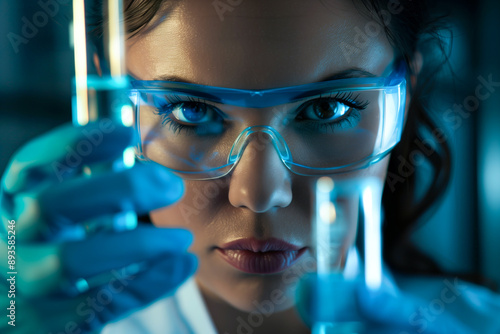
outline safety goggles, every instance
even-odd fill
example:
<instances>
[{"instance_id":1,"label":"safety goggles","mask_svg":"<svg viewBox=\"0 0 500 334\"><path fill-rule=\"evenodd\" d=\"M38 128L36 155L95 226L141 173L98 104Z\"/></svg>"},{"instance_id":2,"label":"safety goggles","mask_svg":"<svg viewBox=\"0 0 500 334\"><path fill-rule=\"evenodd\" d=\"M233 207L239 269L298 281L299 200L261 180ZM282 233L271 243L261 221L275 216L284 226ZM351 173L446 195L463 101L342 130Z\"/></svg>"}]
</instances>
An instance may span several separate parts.
<instances>
[{"instance_id":1,"label":"safety goggles","mask_svg":"<svg viewBox=\"0 0 500 334\"><path fill-rule=\"evenodd\" d=\"M258 90L247 90L208 86L181 82L157 81L132 81L129 96L135 108L135 126L140 139L137 154L139 158L156 162L188 179L213 179L228 175L249 147L257 154L271 144L283 163L290 171L302 175L328 175L363 168L382 159L400 140L404 122L406 84L405 63L401 62L389 76L340 79L282 88Z\"/></svg>"}]
</instances>

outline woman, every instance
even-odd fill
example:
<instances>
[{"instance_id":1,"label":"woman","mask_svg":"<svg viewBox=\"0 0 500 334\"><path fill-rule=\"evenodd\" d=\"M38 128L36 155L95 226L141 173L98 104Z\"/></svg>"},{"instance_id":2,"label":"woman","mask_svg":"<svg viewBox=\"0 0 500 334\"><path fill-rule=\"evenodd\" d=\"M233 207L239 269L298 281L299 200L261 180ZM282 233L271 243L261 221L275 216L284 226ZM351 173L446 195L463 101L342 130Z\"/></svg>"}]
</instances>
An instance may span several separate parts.
<instances>
[{"instance_id":1,"label":"woman","mask_svg":"<svg viewBox=\"0 0 500 334\"><path fill-rule=\"evenodd\" d=\"M132 142L133 132L116 124L103 122L78 129L64 126L27 145L14 158L2 185L2 213L5 219L16 221L18 242L26 241L24 248L18 248L19 275L17 288L24 293L17 307L31 312L18 315L17 324L33 331L75 332L103 328L103 332L214 333L309 333L306 322L316 319L303 301L304 321L294 309L297 282L310 268L311 251L310 218L313 212L312 186L324 167L336 173L334 179L353 179L370 175L385 183L386 259L396 268L395 253L408 226L417 219L411 209L400 210L405 200L420 214L432 203L446 183L447 155L440 162L445 170L420 203L412 203L397 183L412 183L388 168L414 141L417 128L430 123L414 98L422 62L416 43L429 27L428 16L421 2L345 1L187 1L128 1L126 17L130 35L127 41L127 70L135 81L136 102L141 109L141 156L155 163L139 164L130 170L85 178L79 175L83 166L112 159ZM260 90L342 80L345 86L366 78L399 78L401 113L407 123L401 150L390 155L391 141L376 151L374 139L363 132L353 137L353 129L363 129L368 135L385 110L370 115L375 99L359 99L363 94L321 95L311 93L307 99L260 103L250 105L229 99L230 103L216 102L212 99L161 98L162 94L147 94L148 81L182 82L197 84L199 95L211 93L220 87L244 90ZM373 296L360 288L359 306L351 311L369 324L367 331L386 333L403 331L449 333L496 330L491 311L499 308L498 299L485 295L493 308L469 319L456 319L463 310L475 311L465 298L438 317L420 310L430 302L399 293L389 277L384 290ZM67 241L77 234L81 223L98 217L131 210L148 215L156 228L141 224L136 230L119 233L100 233L79 241ZM350 223L337 260L342 267L354 256L348 253L355 239L357 203L348 200L343 206ZM231 147L241 148L231 166L223 166ZM317 132L341 143L332 148L318 140ZM303 138L308 138L307 146L287 131L299 127ZM302 167L286 162L286 147ZM431 280L426 291L440 290L439 283ZM230 137L212 143L210 139L231 132ZM79 293L68 297L68 287L76 287ZM175 169L183 181L160 165ZM90 150L82 150L84 141L90 143ZM138 262L147 269L133 270ZM236 143L240 133L249 135ZM213 144L215 155L206 154ZM293 109L293 117L283 116ZM105 280L101 273L112 273ZM255 133L244 131L251 126Z\"/></svg>"}]
</instances>

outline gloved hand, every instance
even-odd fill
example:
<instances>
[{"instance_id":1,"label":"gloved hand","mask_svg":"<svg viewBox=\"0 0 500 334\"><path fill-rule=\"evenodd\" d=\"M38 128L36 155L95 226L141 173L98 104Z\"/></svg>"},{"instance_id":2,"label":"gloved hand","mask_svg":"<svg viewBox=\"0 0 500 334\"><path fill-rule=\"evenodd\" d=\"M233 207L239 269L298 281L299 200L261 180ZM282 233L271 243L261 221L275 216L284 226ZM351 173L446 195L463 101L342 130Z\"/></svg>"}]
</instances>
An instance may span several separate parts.
<instances>
[{"instance_id":1,"label":"gloved hand","mask_svg":"<svg viewBox=\"0 0 500 334\"><path fill-rule=\"evenodd\" d=\"M183 195L183 184L181 179L156 164L136 164L133 168L117 172L109 172L88 177L81 174L83 166L114 160L133 142L134 130L113 123L102 121L80 128L64 125L30 142L15 154L2 180L1 194L0 259L1 281L0 308L5 311L15 301L15 328L7 323L12 320L3 316L0 326L1 333L79 333L98 330L106 323L147 305L172 292L195 271L197 263L195 256L186 252L193 236L186 229L162 229L142 224L133 230L122 232L107 231L86 236L82 223L122 212L136 211L139 215L175 202ZM15 256L15 266L9 269L7 255ZM7 297L12 288L16 298ZM75 291L85 292L73 295Z\"/></svg>"},{"instance_id":2,"label":"gloved hand","mask_svg":"<svg viewBox=\"0 0 500 334\"><path fill-rule=\"evenodd\" d=\"M463 334L475 333L457 319L446 313L441 314L428 322L418 322L414 320L423 318L421 311L429 307L429 302L403 293L393 284L385 278L379 290L371 290L365 284L363 278L346 279L340 274L319 275L309 274L301 279L297 291L297 309L305 322L312 328L315 323L321 322L335 326L344 326L352 331L339 331L340 327L328 329L323 333L349 333L356 332L368 334L442 334L446 333Z\"/></svg>"}]
</instances>

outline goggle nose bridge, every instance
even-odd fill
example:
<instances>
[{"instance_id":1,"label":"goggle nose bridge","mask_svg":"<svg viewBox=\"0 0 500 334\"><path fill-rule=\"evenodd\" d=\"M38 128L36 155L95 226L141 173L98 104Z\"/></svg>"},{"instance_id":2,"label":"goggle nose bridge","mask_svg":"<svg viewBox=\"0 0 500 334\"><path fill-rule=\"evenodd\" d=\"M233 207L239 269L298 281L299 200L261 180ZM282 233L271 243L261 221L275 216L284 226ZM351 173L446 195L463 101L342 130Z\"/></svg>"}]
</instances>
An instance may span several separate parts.
<instances>
[{"instance_id":1,"label":"goggle nose bridge","mask_svg":"<svg viewBox=\"0 0 500 334\"><path fill-rule=\"evenodd\" d=\"M266 145L270 142L272 142L274 149L284 164L287 166L286 162L292 161L291 153L283 137L271 126L258 125L249 127L248 127L242 131L233 144L228 159L228 164L235 164L240 159L249 143L254 139L250 138L257 136L257 139L262 141L260 134L264 134L267 139L264 144Z\"/></svg>"}]
</instances>

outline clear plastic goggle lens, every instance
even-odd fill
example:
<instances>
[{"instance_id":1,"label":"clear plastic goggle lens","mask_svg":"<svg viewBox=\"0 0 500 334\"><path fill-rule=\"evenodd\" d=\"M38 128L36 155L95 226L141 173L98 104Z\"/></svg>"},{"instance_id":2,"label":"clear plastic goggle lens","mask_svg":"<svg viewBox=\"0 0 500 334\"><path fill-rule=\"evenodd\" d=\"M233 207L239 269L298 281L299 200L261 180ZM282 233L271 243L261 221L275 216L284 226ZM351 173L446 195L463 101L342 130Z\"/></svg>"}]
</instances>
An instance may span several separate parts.
<instances>
[{"instance_id":1,"label":"clear plastic goggle lens","mask_svg":"<svg viewBox=\"0 0 500 334\"><path fill-rule=\"evenodd\" d=\"M206 179L220 177L227 174L238 161L250 141L258 141L254 147L273 146L283 162L292 172L303 175L326 175L361 168L382 158L400 139L403 126L406 87L404 78L395 79L373 78L371 84L369 78L338 80L328 87L328 83L311 84L308 91L292 88L288 93L294 98L287 97L283 89L260 91L245 91L222 88L211 88L218 91L210 95L211 86L202 91L207 92L203 98L194 95L188 88L199 85L173 83L171 87L164 82L161 89L146 88L131 90L131 96L136 108L136 127L141 140L139 154L141 158L154 161L193 179ZM348 87L338 85L349 81L353 82ZM274 106L269 101L275 103L286 102Z\"/></svg>"}]
</instances>

